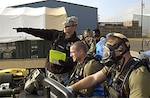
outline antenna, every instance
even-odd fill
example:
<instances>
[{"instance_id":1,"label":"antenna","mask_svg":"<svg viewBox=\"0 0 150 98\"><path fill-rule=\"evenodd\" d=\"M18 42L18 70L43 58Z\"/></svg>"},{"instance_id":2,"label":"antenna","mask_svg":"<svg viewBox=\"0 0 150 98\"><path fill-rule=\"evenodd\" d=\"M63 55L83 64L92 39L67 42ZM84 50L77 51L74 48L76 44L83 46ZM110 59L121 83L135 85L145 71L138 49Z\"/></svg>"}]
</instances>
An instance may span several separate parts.
<instances>
[{"instance_id":1,"label":"antenna","mask_svg":"<svg viewBox=\"0 0 150 98\"><path fill-rule=\"evenodd\" d=\"M141 35L143 32L142 33L143 28L143 9L144 5L143 0L141 0Z\"/></svg>"}]
</instances>

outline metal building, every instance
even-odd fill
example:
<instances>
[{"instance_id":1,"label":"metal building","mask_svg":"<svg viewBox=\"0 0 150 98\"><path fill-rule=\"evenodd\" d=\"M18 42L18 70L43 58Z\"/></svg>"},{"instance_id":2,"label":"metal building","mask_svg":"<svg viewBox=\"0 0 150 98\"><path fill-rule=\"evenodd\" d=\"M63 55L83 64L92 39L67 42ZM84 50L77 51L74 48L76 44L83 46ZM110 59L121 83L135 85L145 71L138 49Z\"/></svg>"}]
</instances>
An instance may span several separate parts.
<instances>
[{"instance_id":1,"label":"metal building","mask_svg":"<svg viewBox=\"0 0 150 98\"><path fill-rule=\"evenodd\" d=\"M96 7L92 7L84 5L77 4L66 2L59 1L55 0L48 0L46 1L42 1L31 3L21 5L13 6L11 7L31 7L35 8L40 7L45 7L54 8L61 7L65 7L67 14L67 16L73 16L73 15L78 17L79 19L79 24L76 29L77 35L82 34L85 28L88 28L92 30L96 28L98 28L98 21L97 16L98 18L97 11L98 9ZM0 49L1 49L5 50L2 48L10 49L12 51L11 47L13 43L13 52L8 52L11 54L13 53L13 56L12 56L7 59L17 59L34 58L45 58L50 49L52 45L50 41L41 40L37 41L36 40L34 41L24 40L26 41L19 41L12 43L6 43L5 45L1 45L5 47L1 47L0 45ZM7 58L1 57L0 58L1 59L5 59Z\"/></svg>"},{"instance_id":2,"label":"metal building","mask_svg":"<svg viewBox=\"0 0 150 98\"><path fill-rule=\"evenodd\" d=\"M48 1L43 1L31 3L21 5L15 6L13 7L35 7L33 8L40 7L51 7L49 8L58 7L65 7L66 11L68 16L72 16L73 15L78 17L79 19L79 24L76 31L77 33L77 35L82 34L84 29L87 28L91 29L92 30L98 27L98 17L97 10L99 10L95 7L92 7L84 5L75 4L73 3L65 2L54 0L46 0Z\"/></svg>"}]
</instances>

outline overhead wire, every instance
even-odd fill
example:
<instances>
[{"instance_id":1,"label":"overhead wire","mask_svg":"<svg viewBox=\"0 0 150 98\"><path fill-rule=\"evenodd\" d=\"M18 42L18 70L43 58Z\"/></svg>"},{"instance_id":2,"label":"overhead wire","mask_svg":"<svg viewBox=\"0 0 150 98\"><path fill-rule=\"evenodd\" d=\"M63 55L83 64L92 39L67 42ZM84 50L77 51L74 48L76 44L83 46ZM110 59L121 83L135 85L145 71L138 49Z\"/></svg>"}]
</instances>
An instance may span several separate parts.
<instances>
[{"instance_id":1,"label":"overhead wire","mask_svg":"<svg viewBox=\"0 0 150 98\"><path fill-rule=\"evenodd\" d=\"M132 14L138 10L139 12L140 8L139 8L135 10L130 12L123 15L119 16L109 19L110 20L112 20L124 17L129 15Z\"/></svg>"},{"instance_id":2,"label":"overhead wire","mask_svg":"<svg viewBox=\"0 0 150 98\"><path fill-rule=\"evenodd\" d=\"M115 17L113 17L109 19L106 19L111 21L112 20L118 20L119 18L119 21L121 17L121 19L130 15L133 15L135 12L140 11L137 13L140 13L141 9L142 8L137 8L139 9L136 9L132 11L122 15ZM144 5L144 11L150 12L150 10L146 9L145 6L145 2ZM146 4L149 3L150 3L150 1L147 1ZM120 10L120 12L121 12L121 11Z\"/></svg>"}]
</instances>

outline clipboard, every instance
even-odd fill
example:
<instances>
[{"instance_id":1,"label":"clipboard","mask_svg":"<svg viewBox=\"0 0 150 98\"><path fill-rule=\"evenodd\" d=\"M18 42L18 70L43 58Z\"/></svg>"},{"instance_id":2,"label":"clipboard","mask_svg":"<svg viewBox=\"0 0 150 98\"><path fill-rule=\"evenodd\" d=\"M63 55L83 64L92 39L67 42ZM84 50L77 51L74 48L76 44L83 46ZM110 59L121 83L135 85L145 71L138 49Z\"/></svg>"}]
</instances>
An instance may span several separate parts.
<instances>
[{"instance_id":1,"label":"clipboard","mask_svg":"<svg viewBox=\"0 0 150 98\"><path fill-rule=\"evenodd\" d=\"M49 61L54 64L61 65L59 62L59 60L65 61L66 59L66 53L61 52L56 50L49 50L49 54L50 58L49 56Z\"/></svg>"}]
</instances>

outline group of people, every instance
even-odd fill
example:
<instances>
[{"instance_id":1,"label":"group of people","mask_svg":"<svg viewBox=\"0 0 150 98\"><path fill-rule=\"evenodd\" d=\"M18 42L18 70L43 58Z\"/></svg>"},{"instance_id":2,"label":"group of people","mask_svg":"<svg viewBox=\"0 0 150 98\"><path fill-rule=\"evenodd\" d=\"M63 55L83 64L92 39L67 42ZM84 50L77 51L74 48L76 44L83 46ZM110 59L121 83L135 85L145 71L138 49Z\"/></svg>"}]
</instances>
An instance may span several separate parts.
<instances>
[{"instance_id":1,"label":"group of people","mask_svg":"<svg viewBox=\"0 0 150 98\"><path fill-rule=\"evenodd\" d=\"M86 45L87 50L87 54L91 55L95 55L96 51L96 47L95 46L97 45L95 44L99 42L101 38L100 31L101 30L97 29L92 30L92 36L91 34L91 30L87 28L85 30L84 28L83 34L82 34L78 36L81 41Z\"/></svg>"},{"instance_id":2,"label":"group of people","mask_svg":"<svg viewBox=\"0 0 150 98\"><path fill-rule=\"evenodd\" d=\"M94 48L95 53L99 59L92 55L88 55L88 51L90 48L87 49L87 44L82 40L78 38L75 31L78 24L78 18L74 16L70 16L63 23L64 27L65 28L61 31L53 29L46 29L24 28L14 28L19 32L25 32L44 39L44 40L48 40L52 41L53 45L50 50L56 50L66 54L66 60L58 60L58 64L50 62L51 53L48 53L45 66L46 72L47 77L52 78L63 84L69 90L74 93L76 97L99 97L122 98L150 98L150 84L149 86L150 78L150 73L144 65L140 64L131 56L130 51L130 44L126 36L120 33L113 33L106 37L102 40L95 38L96 40L94 44L95 50ZM89 32L89 28L84 31ZM92 32L98 32L96 30ZM83 38L89 38L87 36Z\"/></svg>"}]
</instances>

